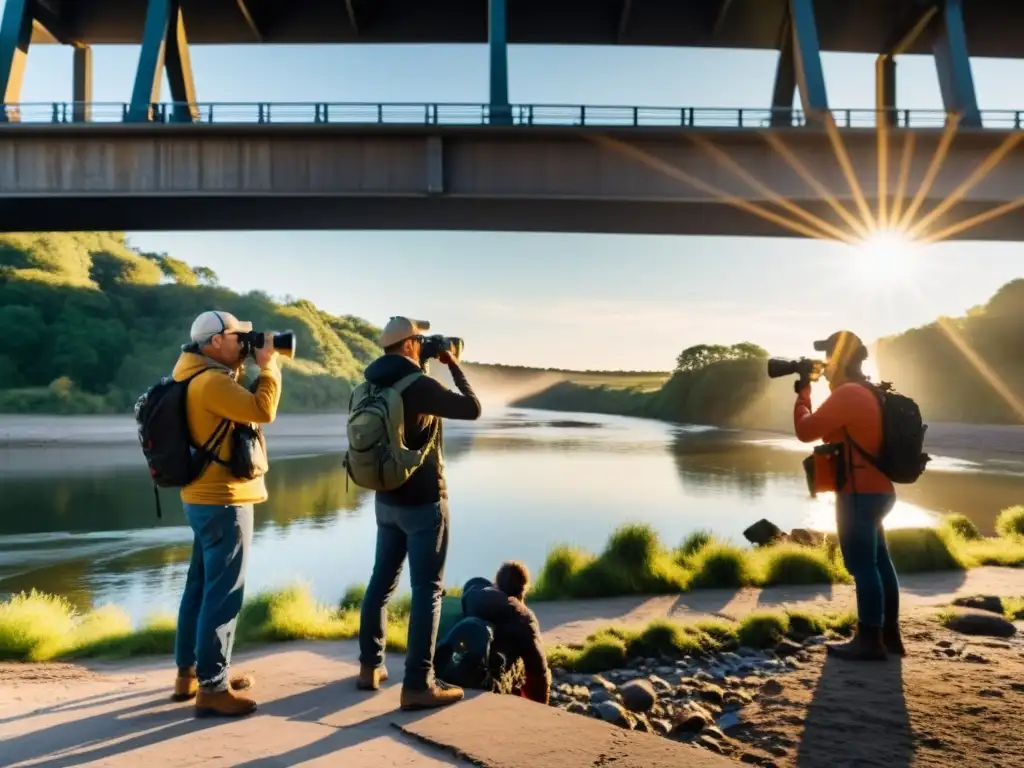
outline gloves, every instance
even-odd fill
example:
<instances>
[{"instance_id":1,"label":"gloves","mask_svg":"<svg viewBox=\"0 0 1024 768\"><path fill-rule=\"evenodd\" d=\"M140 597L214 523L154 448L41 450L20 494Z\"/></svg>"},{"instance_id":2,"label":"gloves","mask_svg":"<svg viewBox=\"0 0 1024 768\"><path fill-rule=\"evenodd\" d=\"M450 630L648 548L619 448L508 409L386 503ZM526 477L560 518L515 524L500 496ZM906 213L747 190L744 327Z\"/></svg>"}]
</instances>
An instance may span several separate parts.
<instances>
[{"instance_id":1,"label":"gloves","mask_svg":"<svg viewBox=\"0 0 1024 768\"><path fill-rule=\"evenodd\" d=\"M794 385L794 390L797 395L800 395L806 389L810 388L810 381L807 379L802 377L796 381Z\"/></svg>"}]
</instances>

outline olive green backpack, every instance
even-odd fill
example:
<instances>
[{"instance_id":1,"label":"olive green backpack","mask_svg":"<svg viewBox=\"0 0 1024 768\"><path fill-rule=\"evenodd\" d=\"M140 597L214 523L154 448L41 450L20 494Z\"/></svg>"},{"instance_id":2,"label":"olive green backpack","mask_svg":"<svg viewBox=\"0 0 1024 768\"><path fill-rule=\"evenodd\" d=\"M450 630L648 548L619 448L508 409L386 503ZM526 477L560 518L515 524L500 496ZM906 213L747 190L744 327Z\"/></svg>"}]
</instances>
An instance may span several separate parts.
<instances>
[{"instance_id":1,"label":"olive green backpack","mask_svg":"<svg viewBox=\"0 0 1024 768\"><path fill-rule=\"evenodd\" d=\"M343 460L349 478L358 486L372 491L392 491L403 485L422 464L436 443L440 421L435 419L431 437L421 450L412 450L406 447L404 429L404 406L401 394L423 374L417 371L401 379L391 386L379 386L365 380L355 388L350 397L347 429L348 447Z\"/></svg>"}]
</instances>

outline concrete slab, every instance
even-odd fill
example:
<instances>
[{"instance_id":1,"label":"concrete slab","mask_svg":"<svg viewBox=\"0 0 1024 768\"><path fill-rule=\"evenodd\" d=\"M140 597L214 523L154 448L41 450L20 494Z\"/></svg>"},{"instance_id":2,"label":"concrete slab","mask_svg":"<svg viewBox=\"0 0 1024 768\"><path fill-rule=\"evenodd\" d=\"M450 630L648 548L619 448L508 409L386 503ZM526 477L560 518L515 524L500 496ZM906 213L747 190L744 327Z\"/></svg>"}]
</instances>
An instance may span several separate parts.
<instances>
[{"instance_id":1,"label":"concrete slab","mask_svg":"<svg viewBox=\"0 0 1024 768\"><path fill-rule=\"evenodd\" d=\"M613 765L617 768L735 768L739 763L690 745L681 744L658 736L625 730L591 718L586 718L515 697L481 694L408 724L395 724L400 730L488 768L591 768L598 765Z\"/></svg>"}]
</instances>

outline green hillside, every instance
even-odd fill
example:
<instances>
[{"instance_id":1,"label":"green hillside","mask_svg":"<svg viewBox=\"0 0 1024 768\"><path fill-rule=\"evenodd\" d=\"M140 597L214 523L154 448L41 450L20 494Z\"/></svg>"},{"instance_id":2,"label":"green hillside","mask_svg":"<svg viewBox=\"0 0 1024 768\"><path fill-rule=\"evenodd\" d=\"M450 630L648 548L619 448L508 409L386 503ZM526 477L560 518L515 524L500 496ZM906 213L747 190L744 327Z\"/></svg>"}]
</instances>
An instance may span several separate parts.
<instances>
[{"instance_id":1,"label":"green hillside","mask_svg":"<svg viewBox=\"0 0 1024 768\"><path fill-rule=\"evenodd\" d=\"M0 352L0 411L24 413L109 413L130 411L138 395L173 366L194 316L212 307L227 310L265 330L295 330L301 355L294 361L284 361L283 411L336 410L347 398L351 383L380 351L375 341L378 330L360 318L332 316L306 301L278 302L260 291L241 295L218 285L217 276L207 268L190 266L165 254L140 253L127 246L121 233L41 233L0 235L0 324L7 338Z\"/></svg>"},{"instance_id":2,"label":"green hillside","mask_svg":"<svg viewBox=\"0 0 1024 768\"><path fill-rule=\"evenodd\" d=\"M1001 424L1024 424L1024 347L1021 343L1021 330L1024 326L1024 279L1017 279L1001 287L986 304L971 309L963 318L941 318L928 325L878 340L874 352L881 380L892 381L898 390L912 396L919 404L926 421ZM674 422L789 431L792 427L792 378L769 380L764 369L767 352L749 343L731 346L697 345L681 352L672 376L658 389L599 385L571 380L560 380L517 399L513 405L560 411L591 412L655 418Z\"/></svg>"}]
</instances>

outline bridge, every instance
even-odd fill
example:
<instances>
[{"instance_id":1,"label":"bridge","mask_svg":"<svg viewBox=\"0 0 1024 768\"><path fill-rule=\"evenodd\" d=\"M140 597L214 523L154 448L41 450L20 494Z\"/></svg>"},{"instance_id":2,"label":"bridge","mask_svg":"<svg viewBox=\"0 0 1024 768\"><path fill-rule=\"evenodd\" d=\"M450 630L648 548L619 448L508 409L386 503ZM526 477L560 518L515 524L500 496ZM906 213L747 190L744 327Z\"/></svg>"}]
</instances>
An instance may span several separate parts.
<instances>
[{"instance_id":1,"label":"bridge","mask_svg":"<svg viewBox=\"0 0 1024 768\"><path fill-rule=\"evenodd\" d=\"M1024 236L1024 133L1019 112L981 114L985 128L964 128L943 112L903 111L889 119L873 110L830 112L824 128L809 125L798 111L791 127L774 127L772 110L718 110L510 105L511 125L493 125L488 105L194 104L196 123L174 122L175 105L159 105L150 121L124 122L132 104L89 105L93 122L74 121L75 104L8 105L20 118L0 127L0 230L407 229L788 236L854 240L872 228L900 226L923 238L1020 239Z\"/></svg>"},{"instance_id":2,"label":"bridge","mask_svg":"<svg viewBox=\"0 0 1024 768\"><path fill-rule=\"evenodd\" d=\"M780 125L790 125L795 92L810 125L830 110L821 63L821 50L876 53L876 108L896 115L896 57L904 53L933 54L946 112L961 114L963 126L978 126L981 120L969 56L1024 57L1024 3L1001 0L782 0L430 0L60 0L7 0L0 32L0 83L4 104L20 103L25 60L32 43L56 43L74 46L74 120L90 121L92 44L141 44L127 121L152 121L151 103L159 102L162 73L166 70L173 103L183 105L172 118L183 122L198 119L193 105L199 102L189 56L189 44L342 43L473 43L489 45L489 122L510 123L507 47L509 43L744 48L779 50L779 55L772 99L772 117Z\"/></svg>"}]
</instances>

